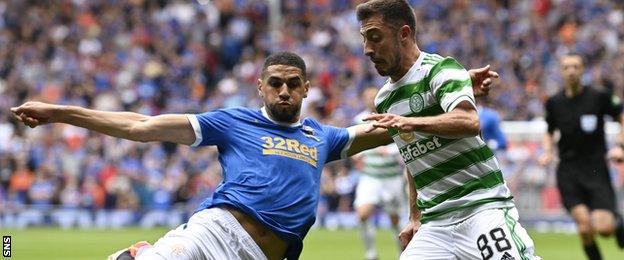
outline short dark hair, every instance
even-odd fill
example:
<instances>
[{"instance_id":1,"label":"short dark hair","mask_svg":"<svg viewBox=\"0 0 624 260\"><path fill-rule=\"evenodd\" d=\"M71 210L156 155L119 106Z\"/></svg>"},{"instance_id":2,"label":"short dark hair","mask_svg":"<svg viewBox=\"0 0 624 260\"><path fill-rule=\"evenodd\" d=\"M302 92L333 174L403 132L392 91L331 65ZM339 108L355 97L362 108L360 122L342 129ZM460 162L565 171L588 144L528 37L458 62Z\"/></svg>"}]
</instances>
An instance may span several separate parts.
<instances>
[{"instance_id":1,"label":"short dark hair","mask_svg":"<svg viewBox=\"0 0 624 260\"><path fill-rule=\"evenodd\" d=\"M381 15L382 21L389 23L398 28L404 25L408 25L411 29L412 38L416 39L416 20L414 11L407 1L403 0L373 0L360 4L356 7L357 19L361 22L375 15Z\"/></svg>"},{"instance_id":2,"label":"short dark hair","mask_svg":"<svg viewBox=\"0 0 624 260\"><path fill-rule=\"evenodd\" d=\"M585 66L586 58L584 55L578 52L571 51L569 52L562 54L564 55L559 56L558 60L560 63L562 59L568 57L575 57L573 56L579 57L583 66Z\"/></svg>"},{"instance_id":3,"label":"short dark hair","mask_svg":"<svg viewBox=\"0 0 624 260\"><path fill-rule=\"evenodd\" d=\"M280 51L272 54L266 58L263 67L261 77L264 78L266 71L269 66L276 65L286 65L296 67L301 69L304 81L307 77L306 74L306 66L304 60L298 55L294 53L286 51Z\"/></svg>"}]
</instances>

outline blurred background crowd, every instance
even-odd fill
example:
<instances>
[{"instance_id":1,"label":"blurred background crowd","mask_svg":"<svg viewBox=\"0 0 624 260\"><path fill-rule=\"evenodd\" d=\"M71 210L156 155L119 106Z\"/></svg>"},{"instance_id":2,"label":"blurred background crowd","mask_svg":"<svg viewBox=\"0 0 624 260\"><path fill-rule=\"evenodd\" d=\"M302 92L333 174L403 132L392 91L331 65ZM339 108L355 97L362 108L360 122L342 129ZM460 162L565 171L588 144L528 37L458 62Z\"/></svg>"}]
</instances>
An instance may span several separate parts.
<instances>
[{"instance_id":1,"label":"blurred background crowd","mask_svg":"<svg viewBox=\"0 0 624 260\"><path fill-rule=\"evenodd\" d=\"M221 171L214 148L196 149L164 143L141 144L107 137L65 125L50 125L30 130L9 117L9 108L28 100L35 100L107 110L128 110L151 115L166 113L199 113L223 107L244 106L259 107L256 83L264 58L275 50L291 50L305 57L312 89L304 104L304 114L336 126L348 126L364 106L358 95L369 85L381 86L384 79L378 77L370 61L363 55L359 25L354 14L355 0L282 0L276 9L264 0L167 1L163 0L65 0L60 1L0 0L0 226L23 226L40 223L58 223L65 226L120 226L139 223L146 226L181 222L219 184ZM469 69L491 64L501 75L487 101L506 120L539 120L543 115L543 100L560 89L557 55L571 50L585 56L587 71L582 82L624 94L624 4L621 0L410 0L417 14L418 43L423 51L454 57ZM502 158L505 172L518 200L525 198L528 207L540 212L560 210L550 176L534 162L539 150L539 140L511 145ZM324 212L351 212L352 197L358 174L357 162L347 161L326 167L322 186L323 202L319 209L324 224ZM616 185L622 186L622 179L614 178Z\"/></svg>"}]
</instances>

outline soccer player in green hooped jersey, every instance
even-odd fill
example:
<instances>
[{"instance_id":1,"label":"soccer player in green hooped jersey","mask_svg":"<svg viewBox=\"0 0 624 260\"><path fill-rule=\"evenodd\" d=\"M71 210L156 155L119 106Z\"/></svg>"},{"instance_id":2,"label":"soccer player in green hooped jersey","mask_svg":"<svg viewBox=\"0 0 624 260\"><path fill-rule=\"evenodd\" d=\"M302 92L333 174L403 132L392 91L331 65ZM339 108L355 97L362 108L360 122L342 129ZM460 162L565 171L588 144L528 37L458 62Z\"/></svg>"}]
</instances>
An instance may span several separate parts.
<instances>
[{"instance_id":1,"label":"soccer player in green hooped jersey","mask_svg":"<svg viewBox=\"0 0 624 260\"><path fill-rule=\"evenodd\" d=\"M525 230L518 222L518 215L511 194L504 181L497 161L492 152L479 136L479 122L469 73L454 59L420 51L416 42L414 11L405 0L372 0L357 6L357 17L361 24L365 55L370 58L379 74L390 77L374 99L378 114L369 115L366 120L373 121L373 128L387 128L397 145L411 175L410 186L410 222L399 236L406 248L400 259L483 259L508 260L541 259L535 255L533 242Z\"/></svg>"}]
</instances>

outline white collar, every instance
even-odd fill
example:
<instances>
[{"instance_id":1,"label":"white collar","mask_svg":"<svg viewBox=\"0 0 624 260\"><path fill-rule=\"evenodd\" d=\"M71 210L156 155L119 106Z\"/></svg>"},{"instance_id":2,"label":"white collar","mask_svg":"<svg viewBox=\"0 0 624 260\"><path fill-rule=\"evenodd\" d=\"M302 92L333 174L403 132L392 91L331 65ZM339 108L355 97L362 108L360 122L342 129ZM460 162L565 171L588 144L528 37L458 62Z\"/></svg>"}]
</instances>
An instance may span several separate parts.
<instances>
[{"instance_id":1,"label":"white collar","mask_svg":"<svg viewBox=\"0 0 624 260\"><path fill-rule=\"evenodd\" d=\"M388 77L388 82L391 84L400 85L415 71L421 68L424 57L427 53L421 51L416 61L410 68L403 77L395 82L391 82L393 81L389 78Z\"/></svg>"},{"instance_id":2,"label":"white collar","mask_svg":"<svg viewBox=\"0 0 624 260\"><path fill-rule=\"evenodd\" d=\"M274 123L282 126L293 127L297 127L301 125L301 124L300 120L294 123L289 123L279 122L272 119L268 114L265 107L263 106L261 109L262 115L267 119Z\"/></svg>"}]
</instances>

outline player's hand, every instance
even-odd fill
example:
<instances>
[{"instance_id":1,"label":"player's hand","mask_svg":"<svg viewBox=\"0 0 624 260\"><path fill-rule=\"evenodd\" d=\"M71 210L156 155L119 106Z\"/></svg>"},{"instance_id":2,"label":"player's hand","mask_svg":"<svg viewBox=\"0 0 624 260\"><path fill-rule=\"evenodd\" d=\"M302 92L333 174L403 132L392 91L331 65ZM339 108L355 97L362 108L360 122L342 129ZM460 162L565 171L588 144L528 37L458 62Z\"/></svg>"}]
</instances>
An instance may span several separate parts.
<instances>
[{"instance_id":1,"label":"player's hand","mask_svg":"<svg viewBox=\"0 0 624 260\"><path fill-rule=\"evenodd\" d=\"M413 236L418 230L419 229L421 224L420 221L409 221L409 222L405 228L401 231L399 235L399 239L401 247L401 251L405 250L405 249L411 240Z\"/></svg>"},{"instance_id":2,"label":"player's hand","mask_svg":"<svg viewBox=\"0 0 624 260\"><path fill-rule=\"evenodd\" d=\"M401 132L410 132L415 130L414 124L411 124L411 119L406 117L388 113L382 114L371 114L367 116L362 120L367 121L372 121L372 125L365 132L370 132L377 128L381 128L386 129L393 128Z\"/></svg>"},{"instance_id":3,"label":"player's hand","mask_svg":"<svg viewBox=\"0 0 624 260\"><path fill-rule=\"evenodd\" d=\"M26 125L32 128L41 125L53 122L54 120L54 113L59 106L40 102L27 102L18 107L13 107L10 109L13 116L18 120L22 122Z\"/></svg>"},{"instance_id":4,"label":"player's hand","mask_svg":"<svg viewBox=\"0 0 624 260\"><path fill-rule=\"evenodd\" d=\"M550 164L553 160L553 155L550 153L544 153L539 159L538 161L541 166L546 166Z\"/></svg>"},{"instance_id":5,"label":"player's hand","mask_svg":"<svg viewBox=\"0 0 624 260\"><path fill-rule=\"evenodd\" d=\"M473 87L474 96L476 97L483 96L487 96L491 88L493 82L492 78L499 78L499 74L496 71L490 70L490 65L480 68L476 69L472 69L468 71L470 75Z\"/></svg>"}]
</instances>

